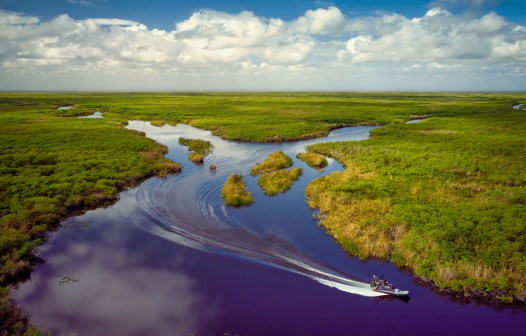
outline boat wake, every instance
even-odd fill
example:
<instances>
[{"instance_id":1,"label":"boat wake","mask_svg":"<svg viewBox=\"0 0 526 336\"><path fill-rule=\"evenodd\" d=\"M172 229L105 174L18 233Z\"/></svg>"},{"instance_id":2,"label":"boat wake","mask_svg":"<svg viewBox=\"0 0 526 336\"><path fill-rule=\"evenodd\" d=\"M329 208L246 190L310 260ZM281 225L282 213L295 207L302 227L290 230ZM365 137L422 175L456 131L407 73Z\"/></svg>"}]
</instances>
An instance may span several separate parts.
<instances>
[{"instance_id":1,"label":"boat wake","mask_svg":"<svg viewBox=\"0 0 526 336\"><path fill-rule=\"evenodd\" d=\"M306 276L322 284L350 293L373 297L385 295L371 290L369 284L335 270L323 264L275 235L263 237L243 227L236 227L234 223L224 219L224 214L216 213L211 205L207 206L203 192L197 193L192 197L185 191L190 185L185 178L166 179L154 178L142 184L137 193L137 200L144 210L173 232L185 238L257 261ZM220 188L225 177L220 177L210 183L212 188ZM199 245L188 243L184 245L199 249ZM202 249L208 252L215 252L211 249ZM173 180L179 180L175 184Z\"/></svg>"},{"instance_id":2,"label":"boat wake","mask_svg":"<svg viewBox=\"0 0 526 336\"><path fill-rule=\"evenodd\" d=\"M328 266L275 235L264 237L230 218L224 203L221 198L221 187L232 173L247 173L256 163L264 160L272 151L285 150L292 158L307 145L322 141L361 140L367 138L370 127L358 127L331 133L331 139L326 138L281 144L240 143L221 139L212 135L207 131L199 130L187 125L168 126L157 128L143 122L131 121L128 128L146 132L147 136L169 146L171 158L183 164L183 170L180 174L163 178L152 178L141 184L136 195L138 202L143 209L171 232L169 233L156 227L141 228L190 247L213 253L222 253L226 251L252 260L270 265L306 276L323 284L351 293L372 297L385 295L373 291L367 283ZM197 138L211 141L214 147L213 153L207 156L203 166L199 167L188 161L186 148L182 148L176 140L180 137ZM206 167L212 162L218 165L218 170L211 170Z\"/></svg>"}]
</instances>

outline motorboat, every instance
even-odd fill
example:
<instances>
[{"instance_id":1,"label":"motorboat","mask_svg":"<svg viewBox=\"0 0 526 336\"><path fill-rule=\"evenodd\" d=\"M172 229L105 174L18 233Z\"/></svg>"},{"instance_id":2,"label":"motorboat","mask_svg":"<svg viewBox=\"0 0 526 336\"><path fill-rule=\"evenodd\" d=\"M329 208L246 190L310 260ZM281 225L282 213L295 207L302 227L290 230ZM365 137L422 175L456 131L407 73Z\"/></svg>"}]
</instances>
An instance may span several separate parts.
<instances>
[{"instance_id":1,"label":"motorboat","mask_svg":"<svg viewBox=\"0 0 526 336\"><path fill-rule=\"evenodd\" d=\"M394 296L404 296L408 295L409 291L406 291L400 290L396 288L391 284L382 276L378 278L377 277L373 275L373 279L371 281L370 285L373 290L374 291L383 293Z\"/></svg>"}]
</instances>

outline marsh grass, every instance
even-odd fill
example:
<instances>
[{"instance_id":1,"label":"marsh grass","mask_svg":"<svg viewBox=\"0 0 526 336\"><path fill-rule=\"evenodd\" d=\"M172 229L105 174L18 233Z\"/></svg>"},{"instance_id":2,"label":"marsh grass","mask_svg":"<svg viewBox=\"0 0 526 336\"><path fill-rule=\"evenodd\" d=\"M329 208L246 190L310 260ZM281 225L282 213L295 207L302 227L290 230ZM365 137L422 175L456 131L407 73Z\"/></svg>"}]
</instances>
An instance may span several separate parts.
<instances>
[{"instance_id":1,"label":"marsh grass","mask_svg":"<svg viewBox=\"0 0 526 336\"><path fill-rule=\"evenodd\" d=\"M193 152L189 153L189 160L197 164L203 164L205 156L211 153L213 149L213 145L208 141L197 139L188 139L181 137L178 142L183 145L188 146L188 149Z\"/></svg>"},{"instance_id":2,"label":"marsh grass","mask_svg":"<svg viewBox=\"0 0 526 336\"><path fill-rule=\"evenodd\" d=\"M236 206L249 205L255 201L252 196L252 193L246 190L246 184L243 179L242 174L232 174L227 180L223 186L222 191L222 197L225 201L226 205L232 206Z\"/></svg>"},{"instance_id":3,"label":"marsh grass","mask_svg":"<svg viewBox=\"0 0 526 336\"><path fill-rule=\"evenodd\" d=\"M261 163L257 164L255 167L251 169L250 174L253 176L270 172L291 167L293 164L292 159L282 152L283 151L280 151L269 154L271 155Z\"/></svg>"},{"instance_id":4,"label":"marsh grass","mask_svg":"<svg viewBox=\"0 0 526 336\"><path fill-rule=\"evenodd\" d=\"M213 148L213 145L208 141L203 140L199 139L189 139L181 137L180 139L179 137L179 144L183 145L188 146L189 151L193 151L197 153L201 153L206 155L211 153Z\"/></svg>"},{"instance_id":5,"label":"marsh grass","mask_svg":"<svg viewBox=\"0 0 526 336\"><path fill-rule=\"evenodd\" d=\"M327 159L323 156L319 154L315 153L307 153L303 152L297 154L296 158L300 159L306 163L311 167L320 171L321 170L328 165L328 163Z\"/></svg>"},{"instance_id":6,"label":"marsh grass","mask_svg":"<svg viewBox=\"0 0 526 336\"><path fill-rule=\"evenodd\" d=\"M189 154L189 159L191 162L198 163L203 163L205 155L206 154L201 153L197 153L194 152L190 153Z\"/></svg>"},{"instance_id":7,"label":"marsh grass","mask_svg":"<svg viewBox=\"0 0 526 336\"><path fill-rule=\"evenodd\" d=\"M258 183L261 187L266 195L273 196L279 193L284 193L289 190L293 182L298 180L302 173L302 169L298 167L298 168L287 170L280 170L273 172L264 174L258 178Z\"/></svg>"},{"instance_id":8,"label":"marsh grass","mask_svg":"<svg viewBox=\"0 0 526 336\"><path fill-rule=\"evenodd\" d=\"M509 110L506 114L494 114L472 118L435 118L416 124L386 126L371 131L371 139L359 142L345 142L318 144L308 147L309 151L333 157L343 163L346 170L313 181L306 189L309 205L320 209L320 221L346 250L362 258L373 257L391 258L397 265L408 267L424 280L432 281L441 288L448 288L465 294L498 292L501 299L507 301L513 299L526 300L526 162L524 158L526 143L526 116Z\"/></svg>"},{"instance_id":9,"label":"marsh grass","mask_svg":"<svg viewBox=\"0 0 526 336\"><path fill-rule=\"evenodd\" d=\"M362 92L336 93L332 92L256 93L230 93L226 92L208 93L177 92L168 93L0 93L0 111L26 111L40 109L47 109L47 115L68 116L84 114L91 114L95 111L102 111L106 119L118 121L135 120L144 120L158 126L166 124L174 125L182 123L209 130L215 135L226 139L242 141L275 142L309 139L327 136L331 129L346 126L373 125L382 125L407 121L416 116L439 117L454 117L473 116L504 112L510 109L513 101L524 101L524 95L520 93L453 93L435 92L431 93L415 92L398 93L384 92ZM67 104L74 104L74 108L69 110L56 110L56 106L63 106Z\"/></svg>"}]
</instances>

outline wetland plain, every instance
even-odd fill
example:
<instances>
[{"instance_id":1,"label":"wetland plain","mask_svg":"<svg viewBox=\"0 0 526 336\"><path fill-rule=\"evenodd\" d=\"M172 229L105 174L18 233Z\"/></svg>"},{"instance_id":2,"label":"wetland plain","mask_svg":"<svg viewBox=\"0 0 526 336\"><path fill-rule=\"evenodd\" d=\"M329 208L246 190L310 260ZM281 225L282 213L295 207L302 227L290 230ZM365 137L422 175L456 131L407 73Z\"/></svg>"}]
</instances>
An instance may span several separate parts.
<instances>
[{"instance_id":1,"label":"wetland plain","mask_svg":"<svg viewBox=\"0 0 526 336\"><path fill-rule=\"evenodd\" d=\"M513 330L523 325L525 224L524 185L524 111L511 108L526 97L518 93L267 93L39 94L12 94L0 94L2 117L1 190L5 202L2 209L3 286L18 283L14 298L37 326L64 333L97 334L105 330L121 334L133 326L118 322L135 315L133 327L143 331L155 324L159 335L175 330L179 334L222 334L226 332L253 335L298 331L342 334L349 330L383 332L380 326L371 326L370 319L380 313L393 321L410 317L415 324L394 328L395 334L410 330L440 335L451 330L471 332ZM284 192L269 198L249 171L274 152L286 153L293 169L302 168L303 174ZM411 290L410 303L392 302L381 304L360 285L376 272L385 275L400 288ZM221 188L232 174L242 174L256 202L241 209L226 207L221 196ZM179 143L180 138L205 140L213 144L213 152L203 157L203 167L190 162L187 148ZM327 166L321 172L295 157L306 151L327 157ZM90 222L84 229L58 228L60 221ZM484 317L485 322L467 327L460 316ZM433 331L427 327L446 318L451 323ZM38 246L41 263L31 263L28 258ZM56 274L78 280L60 286ZM78 119L99 110L104 118ZM426 116L425 122L404 124L415 116ZM75 209L85 209L83 214L70 213ZM72 104L72 109L55 109ZM86 211L85 206L102 206Z\"/></svg>"}]
</instances>

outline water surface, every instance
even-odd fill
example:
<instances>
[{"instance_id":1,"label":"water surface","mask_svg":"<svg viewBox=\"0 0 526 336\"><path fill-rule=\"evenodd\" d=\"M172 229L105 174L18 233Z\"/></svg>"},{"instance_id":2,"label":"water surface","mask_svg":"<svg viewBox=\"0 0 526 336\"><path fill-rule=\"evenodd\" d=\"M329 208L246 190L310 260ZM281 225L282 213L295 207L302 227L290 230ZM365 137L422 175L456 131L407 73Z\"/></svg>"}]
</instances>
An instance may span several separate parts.
<instances>
[{"instance_id":1,"label":"water surface","mask_svg":"<svg viewBox=\"0 0 526 336\"><path fill-rule=\"evenodd\" d=\"M103 117L101 112L95 112L91 115L78 117L81 118L105 118Z\"/></svg>"}]
</instances>

